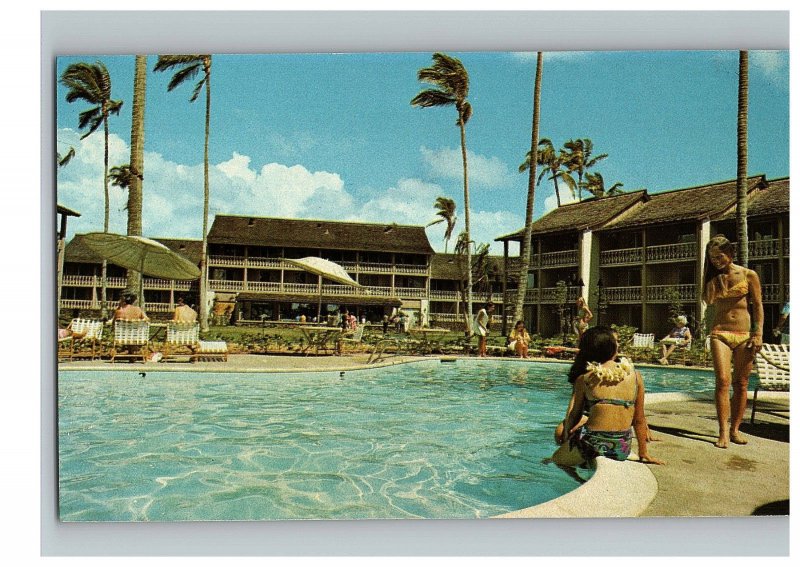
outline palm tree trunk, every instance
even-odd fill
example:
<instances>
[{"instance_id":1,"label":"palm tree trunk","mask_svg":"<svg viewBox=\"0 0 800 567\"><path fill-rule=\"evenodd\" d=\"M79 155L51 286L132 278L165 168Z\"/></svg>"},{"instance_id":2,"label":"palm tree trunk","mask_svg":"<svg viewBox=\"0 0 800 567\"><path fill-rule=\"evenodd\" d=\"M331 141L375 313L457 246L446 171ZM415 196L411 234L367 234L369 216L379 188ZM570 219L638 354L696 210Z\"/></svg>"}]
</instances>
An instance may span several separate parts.
<instances>
[{"instance_id":1,"label":"palm tree trunk","mask_svg":"<svg viewBox=\"0 0 800 567\"><path fill-rule=\"evenodd\" d=\"M748 208L747 197L747 173L748 135L747 131L748 115L748 51L739 51L739 76L737 130L737 197L736 216L737 236L738 244L737 249L738 261L743 267L748 267L749 258L747 212Z\"/></svg>"},{"instance_id":2,"label":"palm tree trunk","mask_svg":"<svg viewBox=\"0 0 800 567\"><path fill-rule=\"evenodd\" d=\"M144 130L144 111L146 95L146 55L136 55L135 60L135 70L132 109L131 145L130 161L131 177L128 189L128 211L127 234L131 236L142 236L142 193ZM142 274L136 271L128 269L127 274L127 282L126 291L136 293L143 303L143 287Z\"/></svg>"},{"instance_id":3,"label":"palm tree trunk","mask_svg":"<svg viewBox=\"0 0 800 567\"><path fill-rule=\"evenodd\" d=\"M109 137L108 114L106 107L107 103L103 102L103 110L104 136L104 233L109 231L110 206L109 199L108 174ZM101 318L105 320L108 316L107 301L107 261L103 259L101 271Z\"/></svg>"},{"instance_id":4,"label":"palm tree trunk","mask_svg":"<svg viewBox=\"0 0 800 567\"><path fill-rule=\"evenodd\" d=\"M525 228L520 253L521 262L517 297L515 303L514 320L524 320L524 302L527 290L527 277L530 264L531 248L531 238L535 192L535 185L539 130L540 101L541 91L542 65L543 61L542 52L538 52L534 89L531 146L531 157L529 170L528 191L526 209L526 217Z\"/></svg>"},{"instance_id":5,"label":"palm tree trunk","mask_svg":"<svg viewBox=\"0 0 800 567\"><path fill-rule=\"evenodd\" d=\"M470 215L468 176L465 130L465 125L462 117L459 115L463 169L464 189L465 223L465 231L467 243L466 257L467 263L467 287L466 291L467 309L465 313L465 333L468 337L472 335L472 326L471 322L472 314L472 275Z\"/></svg>"},{"instance_id":6,"label":"palm tree trunk","mask_svg":"<svg viewBox=\"0 0 800 567\"><path fill-rule=\"evenodd\" d=\"M554 188L557 199L557 207L560 208L561 204L559 191L557 179L556 180L555 175L553 179L554 184Z\"/></svg>"},{"instance_id":7,"label":"palm tree trunk","mask_svg":"<svg viewBox=\"0 0 800 567\"><path fill-rule=\"evenodd\" d=\"M206 102L205 125L204 156L204 190L203 213L202 241L200 267L199 306L200 323L201 329L204 332L208 330L208 308L206 299L207 295L207 263L206 259L207 253L207 233L209 201L209 157L208 153L210 125L211 91L210 82L211 78L210 69L211 61L209 56L206 66Z\"/></svg>"}]
</instances>

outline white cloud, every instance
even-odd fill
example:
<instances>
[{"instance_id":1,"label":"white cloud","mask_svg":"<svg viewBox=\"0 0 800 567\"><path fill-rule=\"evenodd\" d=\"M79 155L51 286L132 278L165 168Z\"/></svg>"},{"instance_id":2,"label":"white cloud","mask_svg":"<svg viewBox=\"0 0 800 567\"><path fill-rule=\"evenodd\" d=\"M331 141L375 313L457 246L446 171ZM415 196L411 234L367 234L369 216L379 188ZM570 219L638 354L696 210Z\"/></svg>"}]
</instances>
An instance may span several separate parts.
<instances>
[{"instance_id":1,"label":"white cloud","mask_svg":"<svg viewBox=\"0 0 800 567\"><path fill-rule=\"evenodd\" d=\"M558 187L561 205L563 205L574 202L577 202L577 197L572 194L566 184L559 182ZM544 208L542 216L558 207L558 201L554 192L550 192L544 202Z\"/></svg>"},{"instance_id":2,"label":"white cloud","mask_svg":"<svg viewBox=\"0 0 800 567\"><path fill-rule=\"evenodd\" d=\"M785 86L787 89L789 84L788 52L784 51L749 51L749 63L754 70L761 73L772 83Z\"/></svg>"},{"instance_id":3,"label":"white cloud","mask_svg":"<svg viewBox=\"0 0 800 567\"><path fill-rule=\"evenodd\" d=\"M516 178L512 173L509 167L499 158L492 156L483 156L467 150L468 173L470 184L488 187L505 187L512 186ZM423 160L428 167L430 174L435 177L463 181L463 164L461 148L444 148L435 150L422 146L420 150Z\"/></svg>"},{"instance_id":4,"label":"white cloud","mask_svg":"<svg viewBox=\"0 0 800 567\"><path fill-rule=\"evenodd\" d=\"M323 171L312 172L301 165L267 164L256 170L249 156L234 152L231 159L210 166L209 224L219 213L243 215L381 222L423 226L436 219L434 204L438 196L450 196L439 184L411 178L400 179L394 186L373 192L374 197L358 200L347 190L340 174ZM185 165L166 160L159 153L145 152L143 195L143 232L150 237L198 238L202 235L203 164ZM59 150L65 154L70 145L76 149L76 157L58 172L58 202L81 213L81 217L69 219L69 235L103 230L102 150L102 137L92 136L81 142L71 129L58 132ZM502 245L493 241L498 235L512 232L521 226L524 220L509 212L476 211L472 209L472 236L474 241L490 243L494 254L502 254ZM110 232L126 233L127 215L124 209L128 195L117 187L110 187ZM112 137L112 166L129 162L129 150L121 139ZM440 224L428 228L427 233L434 250L443 251L445 226ZM463 228L463 213L459 204L457 224L449 246L450 251L458 234Z\"/></svg>"}]
</instances>

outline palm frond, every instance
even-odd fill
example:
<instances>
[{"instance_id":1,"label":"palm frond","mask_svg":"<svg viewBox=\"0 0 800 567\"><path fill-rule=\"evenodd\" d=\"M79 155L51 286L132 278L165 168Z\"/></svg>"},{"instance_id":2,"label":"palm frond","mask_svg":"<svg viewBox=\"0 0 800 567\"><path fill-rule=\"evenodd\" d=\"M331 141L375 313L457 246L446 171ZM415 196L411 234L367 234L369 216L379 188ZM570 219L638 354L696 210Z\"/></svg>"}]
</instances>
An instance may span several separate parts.
<instances>
[{"instance_id":1,"label":"palm frond","mask_svg":"<svg viewBox=\"0 0 800 567\"><path fill-rule=\"evenodd\" d=\"M430 89L419 92L411 101L411 106L429 107L453 105L455 104L456 100L452 95L441 90Z\"/></svg>"},{"instance_id":2,"label":"palm frond","mask_svg":"<svg viewBox=\"0 0 800 567\"><path fill-rule=\"evenodd\" d=\"M89 126L89 131L80 138L84 139L96 131L101 124L103 117L101 108L99 107L93 107L84 111L79 114L79 129L83 129Z\"/></svg>"},{"instance_id":3,"label":"palm frond","mask_svg":"<svg viewBox=\"0 0 800 567\"><path fill-rule=\"evenodd\" d=\"M184 54L180 55L159 55L153 70L157 72L170 70L176 67L199 63L202 63L203 55L197 54Z\"/></svg>"},{"instance_id":4,"label":"palm frond","mask_svg":"<svg viewBox=\"0 0 800 567\"><path fill-rule=\"evenodd\" d=\"M76 156L76 152L74 147L70 147L67 153L63 156L57 152L56 157L58 166L61 167L65 166Z\"/></svg>"},{"instance_id":5,"label":"palm frond","mask_svg":"<svg viewBox=\"0 0 800 567\"><path fill-rule=\"evenodd\" d=\"M197 63L179 70L172 76L167 88L170 92L185 82L194 78L198 73L201 68L201 63Z\"/></svg>"}]
</instances>

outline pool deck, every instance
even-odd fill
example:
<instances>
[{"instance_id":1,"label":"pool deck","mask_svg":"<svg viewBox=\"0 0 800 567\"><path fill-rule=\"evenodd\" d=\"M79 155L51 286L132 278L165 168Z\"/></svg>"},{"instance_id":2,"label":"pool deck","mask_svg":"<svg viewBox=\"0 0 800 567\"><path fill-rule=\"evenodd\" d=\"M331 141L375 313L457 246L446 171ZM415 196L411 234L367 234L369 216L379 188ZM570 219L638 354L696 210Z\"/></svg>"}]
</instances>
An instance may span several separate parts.
<instances>
[{"instance_id":1,"label":"pool deck","mask_svg":"<svg viewBox=\"0 0 800 567\"><path fill-rule=\"evenodd\" d=\"M759 407L754 424L750 425L750 405L741 429L749 441L747 445L731 445L727 450L714 447L717 428L714 403L712 397L698 398L680 394L647 394L646 413L652 431L658 440L651 443L650 454L667 462L665 466L646 465L631 461L620 463L599 459L597 472L591 480L573 492L547 503L508 514L502 517L655 517L785 515L789 514L789 393L759 392ZM437 357L393 357L378 365L366 366L367 354L341 356L230 355L227 362L111 363L104 361L75 361L60 364L60 368L78 370L232 372L342 371L396 364L417 360L433 360Z\"/></svg>"}]
</instances>

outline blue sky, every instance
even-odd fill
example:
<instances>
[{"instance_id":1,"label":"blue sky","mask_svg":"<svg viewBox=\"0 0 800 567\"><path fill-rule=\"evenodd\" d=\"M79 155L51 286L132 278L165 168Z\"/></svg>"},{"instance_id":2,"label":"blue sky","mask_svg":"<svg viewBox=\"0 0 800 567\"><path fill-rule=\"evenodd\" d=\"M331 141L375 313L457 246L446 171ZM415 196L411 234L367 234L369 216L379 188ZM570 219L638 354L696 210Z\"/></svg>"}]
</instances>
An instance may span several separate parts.
<instances>
[{"instance_id":1,"label":"blue sky","mask_svg":"<svg viewBox=\"0 0 800 567\"><path fill-rule=\"evenodd\" d=\"M424 86L416 80L417 70L431 64L431 52L417 53L241 55L213 55L210 150L211 186L210 221L215 213L415 224L426 224L435 218L433 203L440 194L456 200L460 232L463 222L460 140L454 107L423 109L410 106L410 100ZM608 186L620 181L626 191L646 188L650 193L735 178L738 51L621 51L613 52L551 52L544 55L540 137L550 138L557 147L572 138L591 138L596 152L610 155L596 166ZM473 239L483 243L523 227L528 176L516 170L530 148L534 53L449 52L462 60L470 76L470 99L474 112L467 129ZM148 57L144 182L144 232L146 236L201 238L204 97L190 104L191 85L168 93L166 87L171 74L151 72L157 57ZM749 174L763 173L772 178L789 175L789 52L750 51ZM102 133L96 133L81 142L77 124L85 103L66 104L64 86L56 87L57 150L63 153L71 146L77 149L76 159L58 171L58 202L83 214L69 222L70 234L102 230ZM124 100L122 113L111 118L111 166L128 163L134 56L83 56L58 58L57 75L73 62L102 60L111 73L113 98ZM125 194L111 187L111 231L125 233ZM535 214L537 218L556 205L551 182L544 181L537 189ZM443 250L442 225L428 228L431 245Z\"/></svg>"}]
</instances>

